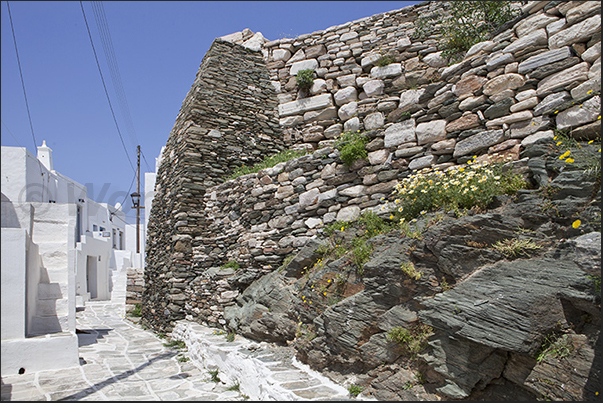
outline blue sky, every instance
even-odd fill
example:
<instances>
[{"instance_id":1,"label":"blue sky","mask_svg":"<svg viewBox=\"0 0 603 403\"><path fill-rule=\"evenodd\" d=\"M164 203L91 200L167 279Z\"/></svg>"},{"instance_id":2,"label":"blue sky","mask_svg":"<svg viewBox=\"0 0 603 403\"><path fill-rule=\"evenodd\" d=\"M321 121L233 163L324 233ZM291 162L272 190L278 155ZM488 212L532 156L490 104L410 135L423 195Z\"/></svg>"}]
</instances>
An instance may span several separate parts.
<instances>
[{"instance_id":1,"label":"blue sky","mask_svg":"<svg viewBox=\"0 0 603 403\"><path fill-rule=\"evenodd\" d=\"M83 6L114 113L132 164L136 165L136 145L140 143L142 151L141 172L153 171L156 157L167 139L183 101L192 84L203 57L215 38L248 28L255 32L260 32L269 40L301 35L383 12L403 8L418 1L114 1L102 2L123 90L119 93L115 91L91 1L83 1ZM80 1L9 1L10 9L35 138L39 146L43 140L53 149L54 169L88 187L89 197L99 202L120 203L134 178L134 171L124 151L103 87L86 27ZM1 146L22 146L36 154L22 87L6 0L1 5ZM128 196L125 208L129 222L134 222L135 211L130 209L130 201Z\"/></svg>"}]
</instances>

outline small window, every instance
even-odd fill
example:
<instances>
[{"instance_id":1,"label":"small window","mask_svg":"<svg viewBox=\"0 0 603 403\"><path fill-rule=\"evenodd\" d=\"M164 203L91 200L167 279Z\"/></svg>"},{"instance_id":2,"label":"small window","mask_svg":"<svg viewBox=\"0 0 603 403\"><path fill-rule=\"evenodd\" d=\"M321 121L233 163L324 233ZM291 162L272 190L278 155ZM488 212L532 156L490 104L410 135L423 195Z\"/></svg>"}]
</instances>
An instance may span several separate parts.
<instances>
[{"instance_id":1,"label":"small window","mask_svg":"<svg viewBox=\"0 0 603 403\"><path fill-rule=\"evenodd\" d=\"M105 231L105 228L101 226L100 229L100 231Z\"/></svg>"},{"instance_id":2,"label":"small window","mask_svg":"<svg viewBox=\"0 0 603 403\"><path fill-rule=\"evenodd\" d=\"M93 225L93 231L98 231L98 225L94 224Z\"/></svg>"}]
</instances>

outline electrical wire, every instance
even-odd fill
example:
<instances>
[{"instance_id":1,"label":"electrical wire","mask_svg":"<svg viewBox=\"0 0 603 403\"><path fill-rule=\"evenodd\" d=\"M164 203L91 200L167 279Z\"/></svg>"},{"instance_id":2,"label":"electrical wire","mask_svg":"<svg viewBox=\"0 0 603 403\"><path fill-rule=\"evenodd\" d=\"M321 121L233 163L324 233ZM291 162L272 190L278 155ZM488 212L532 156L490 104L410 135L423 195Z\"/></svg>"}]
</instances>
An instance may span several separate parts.
<instances>
[{"instance_id":1,"label":"electrical wire","mask_svg":"<svg viewBox=\"0 0 603 403\"><path fill-rule=\"evenodd\" d=\"M9 17L12 33L15 49L19 71L23 91L24 95L27 112L33 140L34 144L34 150L38 149L37 148L37 143L32 122L26 91L22 71L18 50L15 32L14 29L12 17L10 9L9 3L7 0L7 6Z\"/></svg>"},{"instance_id":2,"label":"electrical wire","mask_svg":"<svg viewBox=\"0 0 603 403\"><path fill-rule=\"evenodd\" d=\"M121 76L114 49L109 28L103 6L102 2L92 1L92 6L97 26L99 30L101 40L105 56L110 73L121 114L126 125L126 132L134 147L138 145L138 141L135 129L133 124L127 99L122 83Z\"/></svg>"},{"instance_id":3,"label":"electrical wire","mask_svg":"<svg viewBox=\"0 0 603 403\"><path fill-rule=\"evenodd\" d=\"M4 126L12 138L14 139L18 146L24 148L12 133L8 127L3 120L1 121Z\"/></svg>"},{"instance_id":4,"label":"electrical wire","mask_svg":"<svg viewBox=\"0 0 603 403\"><path fill-rule=\"evenodd\" d=\"M148 162L147 161L143 151L142 152L142 147L141 149L141 153L146 166L147 166L147 172L153 172L155 171L151 169Z\"/></svg>"},{"instance_id":5,"label":"electrical wire","mask_svg":"<svg viewBox=\"0 0 603 403\"><path fill-rule=\"evenodd\" d=\"M103 86L109 105L117 130L120 139L128 160L134 172L136 172L136 170L125 145L125 143L115 116L114 110L110 100L109 96L105 82L100 66L95 48L93 42L88 23L86 17L82 1L80 1L83 16L87 30L94 55Z\"/></svg>"}]
</instances>

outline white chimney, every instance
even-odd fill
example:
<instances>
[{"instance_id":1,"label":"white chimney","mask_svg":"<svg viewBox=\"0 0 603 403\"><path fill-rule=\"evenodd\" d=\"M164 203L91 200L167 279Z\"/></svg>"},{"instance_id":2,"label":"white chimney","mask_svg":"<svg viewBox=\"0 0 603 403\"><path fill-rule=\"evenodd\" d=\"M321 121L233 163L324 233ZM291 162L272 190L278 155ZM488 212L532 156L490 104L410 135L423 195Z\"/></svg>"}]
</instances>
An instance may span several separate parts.
<instances>
[{"instance_id":1,"label":"white chimney","mask_svg":"<svg viewBox=\"0 0 603 403\"><path fill-rule=\"evenodd\" d=\"M37 148L37 157L40 162L49 170L51 171L53 170L53 166L52 149L47 146L44 139L42 146L38 147Z\"/></svg>"}]
</instances>

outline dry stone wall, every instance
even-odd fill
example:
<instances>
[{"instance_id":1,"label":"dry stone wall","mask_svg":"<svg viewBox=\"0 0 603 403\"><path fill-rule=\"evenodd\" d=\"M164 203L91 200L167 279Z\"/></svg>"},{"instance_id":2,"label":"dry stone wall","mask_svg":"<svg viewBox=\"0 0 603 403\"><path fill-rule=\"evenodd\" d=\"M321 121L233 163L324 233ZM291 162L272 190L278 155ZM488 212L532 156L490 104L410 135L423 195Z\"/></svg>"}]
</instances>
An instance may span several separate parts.
<instances>
[{"instance_id":1,"label":"dry stone wall","mask_svg":"<svg viewBox=\"0 0 603 403\"><path fill-rule=\"evenodd\" d=\"M446 2L426 2L298 37L266 42L261 35L246 32L230 35L229 40L261 51L270 77L270 91L275 91L282 145L316 151L299 159L199 191L185 213L197 218L196 236L181 230L175 238L150 239L159 252L148 251L147 262L161 259L167 246L175 241L187 246L185 255L172 254L176 264L165 262L162 267L164 277L181 270L184 278L169 311L203 323L225 325L222 311L255 279L277 268L286 256L295 252L331 222L354 219L361 211L379 208L380 199L388 194L398 180L424 167L445 168L466 162L469 158L510 158L517 168L528 164L521 152L525 146L543 138L553 138L559 129L576 138L590 139L600 137L600 2L583 2L533 1L518 5L522 14L490 40L474 45L460 62L450 65L443 59L438 25L431 26L431 33L420 38L415 35L417 17L445 15ZM345 166L332 145L341 132L363 130L370 139L368 160ZM294 74L306 68L315 69L317 77L308 93L298 91ZM157 289L149 294L170 295L167 277L157 281ZM242 266L238 271L218 268L231 259ZM381 67L376 64L383 55L389 55L394 62ZM163 216L162 221L183 220L174 213ZM163 181L172 175L165 169Z\"/></svg>"},{"instance_id":2,"label":"dry stone wall","mask_svg":"<svg viewBox=\"0 0 603 403\"><path fill-rule=\"evenodd\" d=\"M184 101L166 145L158 173L154 199L147 231L147 250L142 299L143 316L148 323L159 329L169 326L170 321L181 318L183 298L182 290L187 282L197 275L191 270L192 258L192 240L206 224L206 219L199 207L206 188L222 182L226 176L243 163L252 164L259 161L267 154L273 154L283 149L282 135L277 118L277 100L261 54L230 42L216 39L203 59L195 80Z\"/></svg>"}]
</instances>

